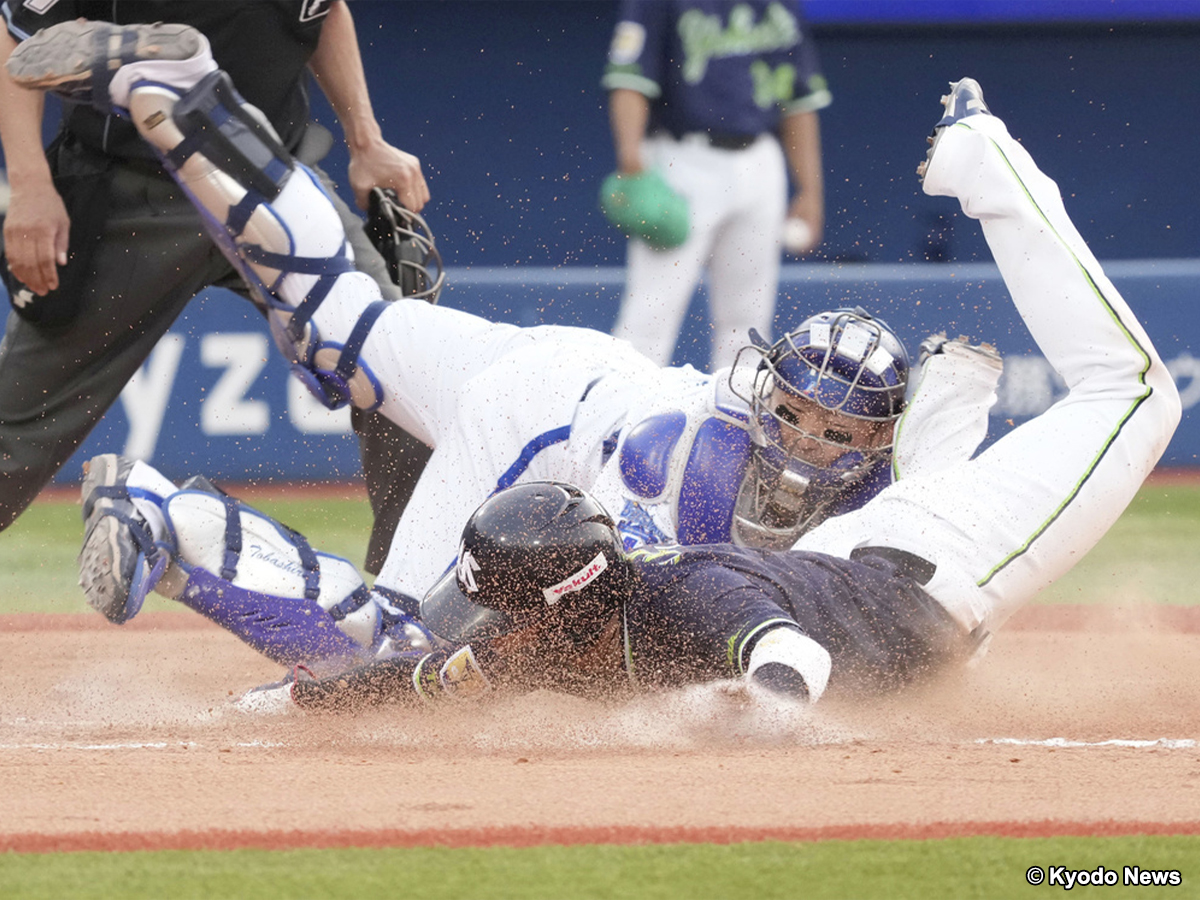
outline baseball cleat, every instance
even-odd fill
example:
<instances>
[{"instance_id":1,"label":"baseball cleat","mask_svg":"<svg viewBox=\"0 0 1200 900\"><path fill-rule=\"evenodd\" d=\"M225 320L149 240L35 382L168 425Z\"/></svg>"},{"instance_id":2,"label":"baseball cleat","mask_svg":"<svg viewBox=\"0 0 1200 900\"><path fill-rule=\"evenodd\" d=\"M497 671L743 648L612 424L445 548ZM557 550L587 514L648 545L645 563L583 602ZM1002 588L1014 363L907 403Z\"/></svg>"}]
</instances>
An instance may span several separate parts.
<instances>
[{"instance_id":1,"label":"baseball cleat","mask_svg":"<svg viewBox=\"0 0 1200 900\"><path fill-rule=\"evenodd\" d=\"M123 624L139 612L146 595L165 569L166 556L157 551L148 525L131 500L125 486L134 461L112 454L96 456L85 465L85 476L81 489L85 527L85 538L78 558L81 586L88 604L115 624Z\"/></svg>"},{"instance_id":2,"label":"baseball cleat","mask_svg":"<svg viewBox=\"0 0 1200 900\"><path fill-rule=\"evenodd\" d=\"M945 110L927 140L929 147L925 159L917 166L917 175L923 180L941 134L946 128L971 115L992 115L983 98L982 90L978 82L971 78L965 77L958 81L950 83L950 93L941 97L941 103Z\"/></svg>"},{"instance_id":3,"label":"baseball cleat","mask_svg":"<svg viewBox=\"0 0 1200 900\"><path fill-rule=\"evenodd\" d=\"M203 50L206 40L200 32L187 25L166 23L122 25L76 18L44 29L19 44L8 58L7 70L14 82L23 87L50 90L76 100L92 98L96 92L105 93L111 76L122 66L132 62L156 60L178 61L191 58Z\"/></svg>"}]
</instances>

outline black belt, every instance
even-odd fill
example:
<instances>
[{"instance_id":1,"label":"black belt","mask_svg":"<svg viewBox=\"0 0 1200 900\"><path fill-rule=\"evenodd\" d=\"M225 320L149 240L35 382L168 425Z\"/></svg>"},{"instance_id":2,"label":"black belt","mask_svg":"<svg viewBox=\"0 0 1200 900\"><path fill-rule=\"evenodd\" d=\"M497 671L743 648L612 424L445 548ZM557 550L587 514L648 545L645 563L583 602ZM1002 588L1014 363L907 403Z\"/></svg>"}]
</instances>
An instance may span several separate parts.
<instances>
[{"instance_id":1,"label":"black belt","mask_svg":"<svg viewBox=\"0 0 1200 900\"><path fill-rule=\"evenodd\" d=\"M715 132L692 132L704 138L712 147L727 150L743 150L754 144L759 138L760 134L742 134ZM682 140L687 134L672 134L676 140Z\"/></svg>"},{"instance_id":2,"label":"black belt","mask_svg":"<svg viewBox=\"0 0 1200 900\"><path fill-rule=\"evenodd\" d=\"M895 565L897 573L910 577L919 585L926 586L936 572L936 565L928 560L908 552L889 547L878 546L856 547L850 554L850 560L858 560L863 557L871 556L883 559Z\"/></svg>"},{"instance_id":3,"label":"black belt","mask_svg":"<svg viewBox=\"0 0 1200 900\"><path fill-rule=\"evenodd\" d=\"M715 148L729 150L745 150L758 140L758 134L739 134L706 132L705 135L710 145Z\"/></svg>"}]
</instances>

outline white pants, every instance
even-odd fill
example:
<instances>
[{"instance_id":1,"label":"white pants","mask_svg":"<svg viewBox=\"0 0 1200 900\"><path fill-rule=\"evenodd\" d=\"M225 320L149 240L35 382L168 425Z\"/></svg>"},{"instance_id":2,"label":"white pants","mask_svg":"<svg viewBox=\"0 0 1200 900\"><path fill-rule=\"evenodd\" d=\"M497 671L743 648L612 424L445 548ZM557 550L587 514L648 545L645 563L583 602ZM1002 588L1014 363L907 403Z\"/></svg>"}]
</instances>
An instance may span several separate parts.
<instances>
[{"instance_id":1,"label":"white pants","mask_svg":"<svg viewBox=\"0 0 1200 900\"><path fill-rule=\"evenodd\" d=\"M910 551L937 565L927 590L967 628L995 629L1018 608L1076 564L1120 516L1168 444L1182 412L1175 386L1142 327L1108 279L1068 218L1057 188L996 118L978 114L948 129L939 140L923 185L927 194L957 197L966 215L980 220L987 241L1015 303L1035 341L1069 387L1069 394L1041 415L1010 432L973 460L894 484L859 511L829 521L798 541L797 548L847 556L855 547L884 545Z\"/></svg>"},{"instance_id":2,"label":"white pants","mask_svg":"<svg viewBox=\"0 0 1200 900\"><path fill-rule=\"evenodd\" d=\"M613 334L627 340L660 365L670 364L682 322L703 273L707 272L712 337L711 372L730 365L739 349L747 344L747 330L752 327L770 338L778 288L782 229L787 203L787 175L783 151L776 137L764 134L746 150L728 150L711 147L701 135L677 139L660 135L645 141L646 158L687 201L690 209L690 235L684 244L671 250L654 250L638 239L628 243L625 293Z\"/></svg>"},{"instance_id":3,"label":"white pants","mask_svg":"<svg viewBox=\"0 0 1200 900\"><path fill-rule=\"evenodd\" d=\"M661 370L625 342L591 330L551 326L521 329L508 325L493 325L468 314L405 299L392 304L375 325L362 357L385 386L384 414L435 448L402 517L376 584L419 598L455 560L463 526L477 506L498 488L530 480L559 480L590 489L601 469L604 441L626 422L632 411L661 393L679 370ZM326 300L334 314L339 300L332 296Z\"/></svg>"}]
</instances>

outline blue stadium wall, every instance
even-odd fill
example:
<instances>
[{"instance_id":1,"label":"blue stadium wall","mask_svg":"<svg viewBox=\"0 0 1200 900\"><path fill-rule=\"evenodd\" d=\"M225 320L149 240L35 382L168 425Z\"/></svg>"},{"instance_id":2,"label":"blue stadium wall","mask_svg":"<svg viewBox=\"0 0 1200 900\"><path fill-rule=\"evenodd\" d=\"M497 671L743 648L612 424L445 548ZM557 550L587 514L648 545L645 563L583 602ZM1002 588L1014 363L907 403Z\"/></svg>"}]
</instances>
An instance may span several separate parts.
<instances>
[{"instance_id":1,"label":"blue stadium wall","mask_svg":"<svg viewBox=\"0 0 1200 900\"><path fill-rule=\"evenodd\" d=\"M1200 375L1200 238L1194 153L1200 134L1192 111L1200 107L1200 79L1189 77L1200 54L1200 3L1079 3L1083 21L979 21L987 3L899 4L911 8L949 10L937 24L913 15L888 21L888 3L813 3L808 6L835 102L822 116L827 192L827 240L818 259L786 266L778 320L783 327L813 309L858 302L889 320L913 347L929 331L944 329L994 341L1009 358L990 439L1051 402L1062 391L1014 317L976 225L957 213L954 204L922 196L913 173L946 82L968 73L982 81L992 106L1059 183L1077 225L1149 330L1180 384L1188 411L1164 463L1200 465L1200 427L1194 414ZM353 6L377 112L389 139L421 157L435 197L426 212L451 270L443 303L522 324L565 323L608 329L619 302L624 245L595 209L596 191L613 162L603 95L597 84L616 7L614 2L447 2L357 2ZM58 479L75 482L82 458L112 449L149 457L174 477L202 471L231 480L349 479L359 470L344 415L316 411L275 355L256 314L229 294L213 290L189 308L140 376ZM676 363L702 365L708 354L701 290L679 344ZM326 168L343 173L345 156L336 150ZM1144 22L1128 10L1155 11L1166 18ZM863 9L882 10L875 20L863 19Z\"/></svg>"}]
</instances>

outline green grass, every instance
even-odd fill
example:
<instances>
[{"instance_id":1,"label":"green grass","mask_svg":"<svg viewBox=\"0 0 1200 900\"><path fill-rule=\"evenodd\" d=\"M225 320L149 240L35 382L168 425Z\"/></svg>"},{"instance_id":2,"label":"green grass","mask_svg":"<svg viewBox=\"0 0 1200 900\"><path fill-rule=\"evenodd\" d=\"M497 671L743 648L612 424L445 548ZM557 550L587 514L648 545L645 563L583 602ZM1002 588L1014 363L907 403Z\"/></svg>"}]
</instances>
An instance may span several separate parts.
<instances>
[{"instance_id":1,"label":"green grass","mask_svg":"<svg viewBox=\"0 0 1200 900\"><path fill-rule=\"evenodd\" d=\"M1197 600L1196 582L1200 582L1200 563L1196 562L1200 539L1200 486L1145 486L1116 525L1070 574L1042 594L1037 603L1141 603L1194 604ZM77 583L76 556L82 535L78 505L60 501L35 503L11 528L0 534L0 577L5 588L0 597L0 613L81 611L85 608ZM258 507L305 534L314 547L362 563L372 518L366 501L298 499L257 502ZM147 609L177 609L171 602L151 597Z\"/></svg>"},{"instance_id":2,"label":"green grass","mask_svg":"<svg viewBox=\"0 0 1200 900\"><path fill-rule=\"evenodd\" d=\"M1061 886L1028 886L1024 873L1032 866L1115 870L1120 880L1125 866L1180 871L1184 883L1169 889L1171 897L1200 897L1200 836L1022 839L986 837L922 841L836 841L796 844L769 842L726 845L669 845L454 849L431 848L270 851L93 853L0 855L0 895L10 900L57 900L61 898L329 898L437 900L441 898L523 898L636 898L642 900L677 898L874 898L929 900L933 898L1036 897L1062 893ZM1071 896L1129 897L1156 893L1154 888L1118 886L1108 887L1075 886Z\"/></svg>"}]
</instances>

